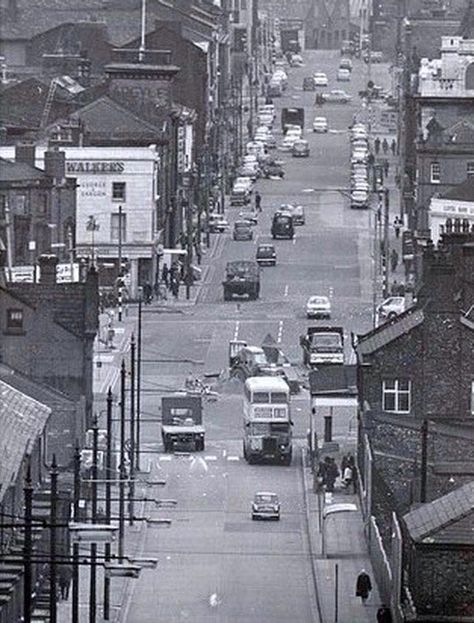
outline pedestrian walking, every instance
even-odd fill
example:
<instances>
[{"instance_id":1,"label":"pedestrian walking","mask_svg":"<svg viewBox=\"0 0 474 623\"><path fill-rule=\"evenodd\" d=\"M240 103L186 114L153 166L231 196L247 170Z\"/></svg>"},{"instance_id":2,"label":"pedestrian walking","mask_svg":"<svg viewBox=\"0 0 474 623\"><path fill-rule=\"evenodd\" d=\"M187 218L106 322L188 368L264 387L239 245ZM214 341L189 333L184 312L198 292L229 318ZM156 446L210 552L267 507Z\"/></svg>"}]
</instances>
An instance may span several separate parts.
<instances>
[{"instance_id":1,"label":"pedestrian walking","mask_svg":"<svg viewBox=\"0 0 474 623\"><path fill-rule=\"evenodd\" d=\"M70 564L60 565L59 572L59 578L60 596L62 600L67 600L69 595L69 588L72 577L72 567Z\"/></svg>"},{"instance_id":2,"label":"pedestrian walking","mask_svg":"<svg viewBox=\"0 0 474 623\"><path fill-rule=\"evenodd\" d=\"M393 623L393 619L390 608L384 604L382 604L378 610L376 615L377 623Z\"/></svg>"},{"instance_id":3,"label":"pedestrian walking","mask_svg":"<svg viewBox=\"0 0 474 623\"><path fill-rule=\"evenodd\" d=\"M336 464L334 458L329 457L325 457L325 480L324 484L327 492L334 492L334 487L336 479L338 478L340 474Z\"/></svg>"},{"instance_id":4,"label":"pedestrian walking","mask_svg":"<svg viewBox=\"0 0 474 623\"><path fill-rule=\"evenodd\" d=\"M392 284L391 287L391 295L394 296L398 296L399 286L396 279L395 279Z\"/></svg>"},{"instance_id":5,"label":"pedestrian walking","mask_svg":"<svg viewBox=\"0 0 474 623\"><path fill-rule=\"evenodd\" d=\"M145 304L150 304L152 299L153 293L151 285L149 282L146 282L143 287L144 300Z\"/></svg>"},{"instance_id":6,"label":"pedestrian walking","mask_svg":"<svg viewBox=\"0 0 474 623\"><path fill-rule=\"evenodd\" d=\"M393 154L395 157L396 151L396 146L397 148L396 140L394 139L392 139L390 147L391 147L392 156Z\"/></svg>"},{"instance_id":7,"label":"pedestrian walking","mask_svg":"<svg viewBox=\"0 0 474 623\"><path fill-rule=\"evenodd\" d=\"M389 147L388 141L385 137L382 142L382 145L383 153L386 155L388 151Z\"/></svg>"},{"instance_id":8,"label":"pedestrian walking","mask_svg":"<svg viewBox=\"0 0 474 623\"><path fill-rule=\"evenodd\" d=\"M357 494L357 487L358 477L357 466L355 462L354 456L350 453L348 456L348 466L351 468L352 472L352 476L351 480L352 484L352 490L353 494Z\"/></svg>"},{"instance_id":9,"label":"pedestrian walking","mask_svg":"<svg viewBox=\"0 0 474 623\"><path fill-rule=\"evenodd\" d=\"M166 286L167 288L169 285L169 269L167 263L164 263L162 269L162 280Z\"/></svg>"},{"instance_id":10,"label":"pedestrian walking","mask_svg":"<svg viewBox=\"0 0 474 623\"><path fill-rule=\"evenodd\" d=\"M255 195L255 207L257 212L261 212L262 211L261 204L261 196L259 192L257 191Z\"/></svg>"},{"instance_id":11,"label":"pedestrian walking","mask_svg":"<svg viewBox=\"0 0 474 623\"><path fill-rule=\"evenodd\" d=\"M169 281L169 287L171 291L173 282L177 279L178 275L178 267L176 262L173 262L169 271L168 279Z\"/></svg>"},{"instance_id":12,"label":"pedestrian walking","mask_svg":"<svg viewBox=\"0 0 474 623\"><path fill-rule=\"evenodd\" d=\"M404 283L400 283L398 286L397 295L400 296L405 296L406 288Z\"/></svg>"},{"instance_id":13,"label":"pedestrian walking","mask_svg":"<svg viewBox=\"0 0 474 623\"><path fill-rule=\"evenodd\" d=\"M372 589L371 579L367 572L363 568L357 577L356 584L356 596L361 598L362 603L365 604L369 596Z\"/></svg>"},{"instance_id":14,"label":"pedestrian walking","mask_svg":"<svg viewBox=\"0 0 474 623\"><path fill-rule=\"evenodd\" d=\"M380 150L380 145L381 143L379 137L376 137L374 143L375 151L376 155L378 155Z\"/></svg>"},{"instance_id":15,"label":"pedestrian walking","mask_svg":"<svg viewBox=\"0 0 474 623\"><path fill-rule=\"evenodd\" d=\"M385 160L383 164L383 167L385 178L388 177L389 169L389 161L387 160Z\"/></svg>"},{"instance_id":16,"label":"pedestrian walking","mask_svg":"<svg viewBox=\"0 0 474 623\"><path fill-rule=\"evenodd\" d=\"M394 224L393 224L395 232L395 235L397 239L399 238L401 229L402 222L400 218L401 217L396 216L394 220Z\"/></svg>"},{"instance_id":17,"label":"pedestrian walking","mask_svg":"<svg viewBox=\"0 0 474 623\"><path fill-rule=\"evenodd\" d=\"M398 265L399 257L397 250L393 248L390 255L391 267L393 273L396 269Z\"/></svg>"},{"instance_id":18,"label":"pedestrian walking","mask_svg":"<svg viewBox=\"0 0 474 623\"><path fill-rule=\"evenodd\" d=\"M347 464L343 472L343 483L347 490L348 489L352 482L353 475L352 468L348 465Z\"/></svg>"},{"instance_id":19,"label":"pedestrian walking","mask_svg":"<svg viewBox=\"0 0 474 623\"><path fill-rule=\"evenodd\" d=\"M179 287L180 283L178 278L177 276L173 278L171 285L171 290L173 295L176 300L178 300L179 296Z\"/></svg>"}]
</instances>

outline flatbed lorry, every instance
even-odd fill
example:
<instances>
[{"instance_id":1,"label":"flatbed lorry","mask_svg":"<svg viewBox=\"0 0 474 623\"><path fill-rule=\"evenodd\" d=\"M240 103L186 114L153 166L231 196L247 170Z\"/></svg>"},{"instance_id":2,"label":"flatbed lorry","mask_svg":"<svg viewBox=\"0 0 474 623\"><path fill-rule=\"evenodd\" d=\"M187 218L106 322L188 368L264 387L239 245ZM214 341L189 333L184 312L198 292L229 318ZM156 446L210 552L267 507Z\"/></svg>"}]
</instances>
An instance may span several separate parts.
<instances>
[{"instance_id":1,"label":"flatbed lorry","mask_svg":"<svg viewBox=\"0 0 474 623\"><path fill-rule=\"evenodd\" d=\"M310 367L317 367L323 365L344 364L344 331L342 327L332 326L314 326L308 328L306 335L300 336L300 342L303 352L303 363Z\"/></svg>"},{"instance_id":2,"label":"flatbed lorry","mask_svg":"<svg viewBox=\"0 0 474 623\"><path fill-rule=\"evenodd\" d=\"M161 430L163 446L165 452L171 452L180 447L187 450L190 446L196 451L203 451L205 448L205 429L202 423L202 401L201 396L190 396L184 393L177 393L170 396L162 397L161 409L162 415L162 426Z\"/></svg>"}]
</instances>

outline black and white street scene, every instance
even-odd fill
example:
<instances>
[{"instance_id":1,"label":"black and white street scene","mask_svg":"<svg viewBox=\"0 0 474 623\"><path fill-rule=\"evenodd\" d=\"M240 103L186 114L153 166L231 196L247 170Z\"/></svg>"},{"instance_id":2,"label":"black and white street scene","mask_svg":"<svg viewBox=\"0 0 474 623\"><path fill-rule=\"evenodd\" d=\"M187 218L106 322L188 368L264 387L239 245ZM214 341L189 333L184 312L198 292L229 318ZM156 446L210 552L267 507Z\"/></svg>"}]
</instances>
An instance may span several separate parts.
<instances>
[{"instance_id":1,"label":"black and white street scene","mask_svg":"<svg viewBox=\"0 0 474 623\"><path fill-rule=\"evenodd\" d=\"M0 0L0 623L474 623L474 0Z\"/></svg>"}]
</instances>

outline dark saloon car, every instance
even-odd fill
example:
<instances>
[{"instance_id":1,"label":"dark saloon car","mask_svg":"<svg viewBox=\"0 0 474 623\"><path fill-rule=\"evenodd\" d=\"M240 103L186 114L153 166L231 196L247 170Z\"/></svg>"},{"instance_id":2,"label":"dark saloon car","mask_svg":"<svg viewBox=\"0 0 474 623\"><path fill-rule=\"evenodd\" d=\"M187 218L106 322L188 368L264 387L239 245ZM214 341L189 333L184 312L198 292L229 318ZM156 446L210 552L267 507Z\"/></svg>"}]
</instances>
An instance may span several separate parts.
<instances>
[{"instance_id":1,"label":"dark saloon car","mask_svg":"<svg viewBox=\"0 0 474 623\"><path fill-rule=\"evenodd\" d=\"M274 245L270 244L260 244L257 249L256 256L256 260L258 264L262 266L264 265L275 266L276 264L276 253Z\"/></svg>"},{"instance_id":2,"label":"dark saloon car","mask_svg":"<svg viewBox=\"0 0 474 623\"><path fill-rule=\"evenodd\" d=\"M253 239L253 233L251 224L245 220L243 220L234 222L233 239L237 241L248 241Z\"/></svg>"},{"instance_id":3,"label":"dark saloon car","mask_svg":"<svg viewBox=\"0 0 474 623\"><path fill-rule=\"evenodd\" d=\"M313 77L312 76L308 76L303 79L303 83L302 88L303 86L303 91L314 91L315 89L315 82Z\"/></svg>"}]
</instances>

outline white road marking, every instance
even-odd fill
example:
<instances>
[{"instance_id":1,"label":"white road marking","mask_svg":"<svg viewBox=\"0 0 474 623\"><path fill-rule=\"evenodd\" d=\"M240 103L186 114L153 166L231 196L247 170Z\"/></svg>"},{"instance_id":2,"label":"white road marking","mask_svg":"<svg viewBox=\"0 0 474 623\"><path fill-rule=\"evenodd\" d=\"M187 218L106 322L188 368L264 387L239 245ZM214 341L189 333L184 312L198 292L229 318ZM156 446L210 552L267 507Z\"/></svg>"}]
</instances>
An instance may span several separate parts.
<instances>
[{"instance_id":1,"label":"white road marking","mask_svg":"<svg viewBox=\"0 0 474 623\"><path fill-rule=\"evenodd\" d=\"M223 459L224 458L227 456L227 451L225 448L222 452Z\"/></svg>"},{"instance_id":2,"label":"white road marking","mask_svg":"<svg viewBox=\"0 0 474 623\"><path fill-rule=\"evenodd\" d=\"M217 456L213 455L207 455L203 458L207 461L215 461L217 460Z\"/></svg>"},{"instance_id":3,"label":"white road marking","mask_svg":"<svg viewBox=\"0 0 474 623\"><path fill-rule=\"evenodd\" d=\"M240 459L240 457L238 456L228 456L227 459L229 461L239 461Z\"/></svg>"},{"instance_id":4,"label":"white road marking","mask_svg":"<svg viewBox=\"0 0 474 623\"><path fill-rule=\"evenodd\" d=\"M293 238L293 241L292 242L294 246L296 243L296 234Z\"/></svg>"},{"instance_id":5,"label":"white road marking","mask_svg":"<svg viewBox=\"0 0 474 623\"><path fill-rule=\"evenodd\" d=\"M329 292L329 297L332 298L334 297L334 288L331 286L330 285Z\"/></svg>"},{"instance_id":6,"label":"white road marking","mask_svg":"<svg viewBox=\"0 0 474 623\"><path fill-rule=\"evenodd\" d=\"M283 325L283 320L280 320L279 323L277 339L277 343L281 343L282 339Z\"/></svg>"},{"instance_id":7,"label":"white road marking","mask_svg":"<svg viewBox=\"0 0 474 623\"><path fill-rule=\"evenodd\" d=\"M288 295L289 285L287 284L285 285L284 296L287 297Z\"/></svg>"},{"instance_id":8,"label":"white road marking","mask_svg":"<svg viewBox=\"0 0 474 623\"><path fill-rule=\"evenodd\" d=\"M234 332L234 336L233 339L236 340L238 339L239 329L240 325L240 321L237 320L235 326Z\"/></svg>"},{"instance_id":9,"label":"white road marking","mask_svg":"<svg viewBox=\"0 0 474 623\"><path fill-rule=\"evenodd\" d=\"M172 459L172 457L170 456L162 456L157 459L160 461L171 461Z\"/></svg>"}]
</instances>

